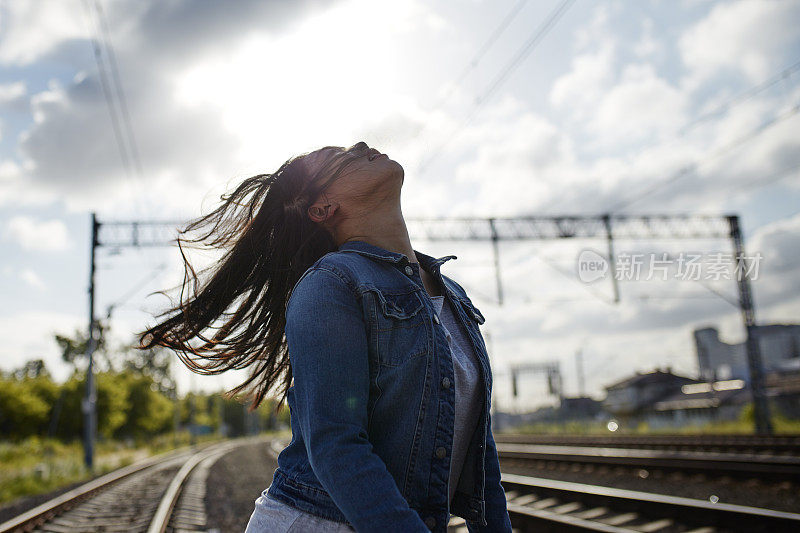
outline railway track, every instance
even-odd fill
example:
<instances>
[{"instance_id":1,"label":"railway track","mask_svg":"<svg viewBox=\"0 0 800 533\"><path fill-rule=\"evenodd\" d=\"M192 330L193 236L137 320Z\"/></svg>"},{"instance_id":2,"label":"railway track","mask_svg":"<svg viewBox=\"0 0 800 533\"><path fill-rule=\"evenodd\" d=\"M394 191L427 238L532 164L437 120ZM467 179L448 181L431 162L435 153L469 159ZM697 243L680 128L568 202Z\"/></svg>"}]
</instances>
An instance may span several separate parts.
<instances>
[{"instance_id":1,"label":"railway track","mask_svg":"<svg viewBox=\"0 0 800 533\"><path fill-rule=\"evenodd\" d=\"M770 455L763 453L754 454L699 451L677 451L669 449L645 449L587 446L563 446L504 442L497 444L498 454L505 467L524 467L532 464L554 462L601 466L627 467L645 472L651 470L674 471L747 478L754 478L776 480L800 481L800 456L792 455Z\"/></svg>"},{"instance_id":2,"label":"railway track","mask_svg":"<svg viewBox=\"0 0 800 533\"><path fill-rule=\"evenodd\" d=\"M679 451L689 451L800 456L800 435L786 435L766 437L750 435L600 435L546 435L494 433L496 443L514 443L548 445L598 447L647 449L663 449Z\"/></svg>"},{"instance_id":3,"label":"railway track","mask_svg":"<svg viewBox=\"0 0 800 533\"><path fill-rule=\"evenodd\" d=\"M749 533L766 532L775 533L800 531L800 514L746 506L644 492L525 476L503 472L500 477L507 496L509 513L515 533L558 531L596 531L622 533L717 533L745 531ZM459 517L452 517L448 526L449 533L464 533L468 531L464 520ZM513 460L502 450L507 446L496 439L502 467L507 468ZM285 443L273 440L272 451L277 454ZM734 463L745 472L746 468L737 460L750 456L742 454ZM628 453L649 451L627 449ZM666 451L662 460L672 452ZM641 464L641 454L636 460ZM720 463L715 466L722 468L724 464ZM762 475L751 471L751 475Z\"/></svg>"},{"instance_id":4,"label":"railway track","mask_svg":"<svg viewBox=\"0 0 800 533\"><path fill-rule=\"evenodd\" d=\"M687 533L763 532L776 533L800 531L800 514L700 500L537 478L503 473L500 478L506 492L508 510L515 533L537 533L549 531L598 531L616 533ZM448 532L463 533L468 531L463 520L455 517L448 526Z\"/></svg>"},{"instance_id":5,"label":"railway track","mask_svg":"<svg viewBox=\"0 0 800 533\"><path fill-rule=\"evenodd\" d=\"M239 446L250 443L252 438L213 444L199 449L174 452L142 461L100 477L41 505L0 525L0 533L28 531L54 533L108 531L159 533L171 531L205 531L206 520L203 501L205 490L205 477L210 467L218 458Z\"/></svg>"}]
</instances>

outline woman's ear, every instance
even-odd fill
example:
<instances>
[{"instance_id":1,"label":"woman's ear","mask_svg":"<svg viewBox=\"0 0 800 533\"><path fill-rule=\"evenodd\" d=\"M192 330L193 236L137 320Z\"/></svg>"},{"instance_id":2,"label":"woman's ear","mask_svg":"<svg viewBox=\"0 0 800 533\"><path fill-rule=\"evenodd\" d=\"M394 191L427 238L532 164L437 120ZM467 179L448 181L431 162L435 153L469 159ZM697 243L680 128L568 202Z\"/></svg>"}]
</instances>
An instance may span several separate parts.
<instances>
[{"instance_id":1,"label":"woman's ear","mask_svg":"<svg viewBox=\"0 0 800 533\"><path fill-rule=\"evenodd\" d=\"M311 205L308 209L308 215L314 222L321 223L332 217L340 205L335 202L327 203L324 199Z\"/></svg>"}]
</instances>

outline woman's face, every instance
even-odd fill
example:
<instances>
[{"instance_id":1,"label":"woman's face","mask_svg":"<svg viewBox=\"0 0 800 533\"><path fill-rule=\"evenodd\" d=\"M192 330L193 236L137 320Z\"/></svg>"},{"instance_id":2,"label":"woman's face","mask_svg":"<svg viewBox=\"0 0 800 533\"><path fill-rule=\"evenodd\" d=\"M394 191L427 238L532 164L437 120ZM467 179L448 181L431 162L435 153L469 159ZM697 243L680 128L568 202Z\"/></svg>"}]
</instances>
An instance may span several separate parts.
<instances>
[{"instance_id":1,"label":"woman's face","mask_svg":"<svg viewBox=\"0 0 800 533\"><path fill-rule=\"evenodd\" d=\"M401 165L376 149L370 147L364 142L359 142L349 148L330 146L315 151L304 157L307 168L313 177L323 183L327 182L338 169L342 168L341 174L324 190L327 198L338 202L343 206L356 201L362 203L386 196L395 191L399 200L399 193L404 177L404 170Z\"/></svg>"}]
</instances>

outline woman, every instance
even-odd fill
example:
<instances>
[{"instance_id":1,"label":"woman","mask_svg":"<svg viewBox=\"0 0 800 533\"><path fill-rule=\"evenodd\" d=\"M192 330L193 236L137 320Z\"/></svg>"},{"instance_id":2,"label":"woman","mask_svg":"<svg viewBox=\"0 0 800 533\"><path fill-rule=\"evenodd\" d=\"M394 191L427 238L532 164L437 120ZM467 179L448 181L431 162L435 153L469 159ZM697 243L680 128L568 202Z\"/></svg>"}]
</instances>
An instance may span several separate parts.
<instances>
[{"instance_id":1,"label":"woman","mask_svg":"<svg viewBox=\"0 0 800 533\"><path fill-rule=\"evenodd\" d=\"M177 315L141 333L141 348L162 345L173 349L196 372L209 374L251 366L252 373L232 394L254 387L253 409L275 385L279 385L290 410L293 439L279 455L272 482L258 498L246 532L278 531L445 532L451 514L465 518L470 531L511 532L490 418L491 372L479 325L485 320L460 285L440 272L440 266L455 255L435 258L412 249L399 201L405 173L401 165L362 141L347 149L329 146L289 160L275 173L246 179L219 209L190 225L185 232L212 221L209 246L222 245L228 249L206 285L198 291L195 271L186 263L195 285L191 300L171 310ZM210 340L200 333L219 317L224 320ZM241 216L223 216L232 204L245 208ZM223 313L235 299L241 302L234 313ZM195 337L203 341L198 347L188 344Z\"/></svg>"}]
</instances>

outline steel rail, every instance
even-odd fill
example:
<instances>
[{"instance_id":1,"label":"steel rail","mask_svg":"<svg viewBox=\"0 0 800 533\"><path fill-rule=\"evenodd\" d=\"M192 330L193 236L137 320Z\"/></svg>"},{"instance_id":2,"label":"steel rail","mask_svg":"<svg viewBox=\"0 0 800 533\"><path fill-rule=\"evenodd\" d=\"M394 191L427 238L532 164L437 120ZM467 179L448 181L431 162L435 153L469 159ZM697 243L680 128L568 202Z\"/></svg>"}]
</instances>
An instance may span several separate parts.
<instances>
[{"instance_id":1,"label":"steel rail","mask_svg":"<svg viewBox=\"0 0 800 533\"><path fill-rule=\"evenodd\" d=\"M254 440L254 438L241 440L209 443L190 449L185 448L168 452L142 460L99 477L54 498L5 522L0 525L0 533L30 531L81 504L105 493L106 489L112 489L124 480L133 479L135 475L146 475L153 467L157 468L173 461L182 461L182 455L187 457L171 480L166 490L158 499L158 506L152 519L144 523L148 527L147 531L163 533L167 529L172 512L180 494L181 488L194 468L204 460L215 456L220 457L231 450Z\"/></svg>"},{"instance_id":2,"label":"steel rail","mask_svg":"<svg viewBox=\"0 0 800 533\"><path fill-rule=\"evenodd\" d=\"M649 449L654 448L682 449L686 450L744 452L765 453L771 455L793 455L800 456L800 435L786 435L766 437L753 435L551 435L508 433L494 433L495 442L555 445L567 445Z\"/></svg>"},{"instance_id":3,"label":"steel rail","mask_svg":"<svg viewBox=\"0 0 800 533\"><path fill-rule=\"evenodd\" d=\"M211 457L221 457L242 443L227 443L209 450L205 450L194 454L183 464L171 481L160 501L155 514L152 519L146 533L164 533L168 527L172 512L177 502L182 488L190 474L201 462Z\"/></svg>"},{"instance_id":4,"label":"steel rail","mask_svg":"<svg viewBox=\"0 0 800 533\"><path fill-rule=\"evenodd\" d=\"M90 497L97 492L110 486L121 480L157 464L178 457L187 450L174 450L169 452L144 459L122 468L115 470L77 487L35 507L5 522L0 525L0 533L24 530L41 523L80 502Z\"/></svg>"},{"instance_id":5,"label":"steel rail","mask_svg":"<svg viewBox=\"0 0 800 533\"><path fill-rule=\"evenodd\" d=\"M676 471L685 471L776 479L787 479L800 480L800 457L783 455L745 454L647 449L560 446L527 444L497 443L498 454L501 460L538 461L548 461L600 465L607 465Z\"/></svg>"},{"instance_id":6,"label":"steel rail","mask_svg":"<svg viewBox=\"0 0 800 533\"><path fill-rule=\"evenodd\" d=\"M606 531L654 531L677 525L696 528L707 527L723 528L730 531L768 532L800 531L800 514L771 510L767 509L627 490L502 473L501 481L508 499L508 508L513 524L520 532L550 530Z\"/></svg>"}]
</instances>

